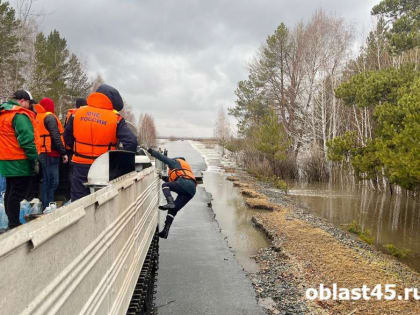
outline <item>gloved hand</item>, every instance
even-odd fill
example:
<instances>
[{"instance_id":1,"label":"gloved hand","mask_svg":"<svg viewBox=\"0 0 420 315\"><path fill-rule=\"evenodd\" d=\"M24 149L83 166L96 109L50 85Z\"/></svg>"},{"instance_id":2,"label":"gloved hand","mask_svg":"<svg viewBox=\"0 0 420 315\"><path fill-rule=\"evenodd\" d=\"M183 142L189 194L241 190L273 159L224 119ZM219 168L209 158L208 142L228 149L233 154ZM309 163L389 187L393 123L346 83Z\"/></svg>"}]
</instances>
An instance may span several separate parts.
<instances>
[{"instance_id":1,"label":"gloved hand","mask_svg":"<svg viewBox=\"0 0 420 315\"><path fill-rule=\"evenodd\" d=\"M152 154L152 150L153 152L152 148L148 148L147 151L149 154Z\"/></svg>"}]
</instances>

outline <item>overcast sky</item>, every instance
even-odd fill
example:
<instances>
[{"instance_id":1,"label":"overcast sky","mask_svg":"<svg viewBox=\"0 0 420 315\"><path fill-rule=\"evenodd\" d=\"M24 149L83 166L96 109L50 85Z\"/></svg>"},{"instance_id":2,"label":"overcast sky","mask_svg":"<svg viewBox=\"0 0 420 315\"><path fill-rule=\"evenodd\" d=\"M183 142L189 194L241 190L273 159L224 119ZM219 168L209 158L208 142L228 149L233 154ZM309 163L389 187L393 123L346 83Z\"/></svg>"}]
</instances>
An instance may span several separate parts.
<instances>
[{"instance_id":1,"label":"overcast sky","mask_svg":"<svg viewBox=\"0 0 420 315\"><path fill-rule=\"evenodd\" d=\"M222 105L226 108L234 106L235 99L234 92L238 81L247 78L247 65L266 38L283 21L290 29L298 22L308 20L317 8L322 8L328 13L341 17L356 28L359 41L373 25L369 10L380 0L188 0L85 0L81 1L47 0L36 0L33 10L44 14L39 20L41 31L48 33L55 28L66 38L71 51L77 54L85 64L91 78L101 75L107 83L117 88L127 103L131 105L137 117L141 113L150 113L154 118L158 133L165 136L212 136L218 108Z\"/></svg>"}]
</instances>

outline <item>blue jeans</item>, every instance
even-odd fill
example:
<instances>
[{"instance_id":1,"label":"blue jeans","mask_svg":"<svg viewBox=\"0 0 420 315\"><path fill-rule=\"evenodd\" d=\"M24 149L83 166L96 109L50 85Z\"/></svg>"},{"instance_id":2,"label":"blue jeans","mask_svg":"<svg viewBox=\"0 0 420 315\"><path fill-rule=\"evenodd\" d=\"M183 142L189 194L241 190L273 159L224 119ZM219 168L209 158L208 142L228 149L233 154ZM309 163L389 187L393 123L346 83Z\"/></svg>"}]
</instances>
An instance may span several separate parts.
<instances>
[{"instance_id":1,"label":"blue jeans","mask_svg":"<svg viewBox=\"0 0 420 315\"><path fill-rule=\"evenodd\" d=\"M60 157L52 157L42 152L39 157L40 165L41 163L42 173L41 198L44 209L49 205L49 203L54 201L54 193L58 186L59 182L59 165Z\"/></svg>"},{"instance_id":2,"label":"blue jeans","mask_svg":"<svg viewBox=\"0 0 420 315\"><path fill-rule=\"evenodd\" d=\"M6 190L6 178L4 177L0 174L0 193L5 192Z\"/></svg>"}]
</instances>

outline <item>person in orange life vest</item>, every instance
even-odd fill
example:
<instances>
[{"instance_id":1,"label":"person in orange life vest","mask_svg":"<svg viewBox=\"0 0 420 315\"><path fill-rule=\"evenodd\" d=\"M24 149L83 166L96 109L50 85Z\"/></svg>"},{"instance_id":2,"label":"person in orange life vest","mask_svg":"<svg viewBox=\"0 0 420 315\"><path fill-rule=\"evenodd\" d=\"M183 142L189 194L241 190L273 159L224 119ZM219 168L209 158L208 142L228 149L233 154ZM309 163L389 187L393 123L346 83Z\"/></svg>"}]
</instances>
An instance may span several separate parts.
<instances>
[{"instance_id":1,"label":"person in orange life vest","mask_svg":"<svg viewBox=\"0 0 420 315\"><path fill-rule=\"evenodd\" d=\"M194 196L196 192L196 180L189 164L182 157L174 158L170 158L150 148L147 151L154 157L159 160L168 165L169 170L168 173L168 182L162 183L162 191L167 201L167 204L163 206L159 206L159 210L168 210L165 222L165 226L159 234L159 237L167 239L170 227L176 215ZM171 194L172 191L178 194L175 202Z\"/></svg>"},{"instance_id":2,"label":"person in orange life vest","mask_svg":"<svg viewBox=\"0 0 420 315\"><path fill-rule=\"evenodd\" d=\"M66 118L64 124L64 126L65 128L69 121L71 116L74 115L74 114L78 108L87 104L85 98L77 98L75 102L75 108L71 108L67 111ZM70 150L73 148L69 148Z\"/></svg>"},{"instance_id":3,"label":"person in orange life vest","mask_svg":"<svg viewBox=\"0 0 420 315\"><path fill-rule=\"evenodd\" d=\"M19 90L14 93L12 99L0 106L0 172L6 179L6 190L4 198L4 204L9 223L7 224L10 230L20 225L19 219L20 209L20 203L23 199L27 199L31 189L31 183L36 172L38 155L38 138L36 125L35 114L30 108L34 101L30 93L25 90Z\"/></svg>"},{"instance_id":4,"label":"person in orange life vest","mask_svg":"<svg viewBox=\"0 0 420 315\"><path fill-rule=\"evenodd\" d=\"M74 201L83 197L89 194L89 189L83 185L87 180L87 176L91 165L97 157L110 150L116 150L118 141L123 146L124 150L135 152L137 147L137 137L130 130L124 119L117 112L123 109L123 101L118 91L114 88L103 83L96 91L88 96L87 101L87 105L78 109L75 114L71 116L68 123L65 128L64 137L66 144L73 148L71 190L71 200Z\"/></svg>"},{"instance_id":5,"label":"person in orange life vest","mask_svg":"<svg viewBox=\"0 0 420 315\"><path fill-rule=\"evenodd\" d=\"M71 163L67 163L67 165L63 165L63 167L59 170L61 171L61 175L65 183L66 190L65 191L65 196L66 200L70 200L71 198L71 191L70 187L71 179L72 167ZM79 108L86 105L86 99L84 98L77 98L75 102L75 106L74 108L70 108L67 112L64 124L64 129L69 122L70 118L70 117L74 115L74 114L77 110ZM69 161L71 161L73 153L72 149L71 145L70 147L67 143L65 145ZM66 178L68 180L68 184L66 180Z\"/></svg>"},{"instance_id":6,"label":"person in orange life vest","mask_svg":"<svg viewBox=\"0 0 420 315\"><path fill-rule=\"evenodd\" d=\"M41 151L39 157L42 170L41 199L44 209L48 206L50 202L54 202L54 195L59 183L59 169L60 155L64 164L68 162L68 157L65 149L63 136L64 130L60 121L54 113L54 103L52 99L48 98L43 98L39 104L34 105L34 108L37 114L36 119L38 123L38 127L40 138Z\"/></svg>"}]
</instances>

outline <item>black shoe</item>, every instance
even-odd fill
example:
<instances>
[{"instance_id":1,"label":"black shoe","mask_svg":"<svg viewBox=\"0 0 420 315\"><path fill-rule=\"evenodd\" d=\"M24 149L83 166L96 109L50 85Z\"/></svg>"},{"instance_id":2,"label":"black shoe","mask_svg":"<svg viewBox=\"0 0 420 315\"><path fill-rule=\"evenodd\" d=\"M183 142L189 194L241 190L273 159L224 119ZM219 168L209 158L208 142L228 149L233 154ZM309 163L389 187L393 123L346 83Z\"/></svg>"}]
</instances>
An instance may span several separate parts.
<instances>
[{"instance_id":1,"label":"black shoe","mask_svg":"<svg viewBox=\"0 0 420 315\"><path fill-rule=\"evenodd\" d=\"M167 239L168 235L168 232L170 231L166 231L165 229L163 230L162 231L158 233L158 235L160 238Z\"/></svg>"},{"instance_id":2,"label":"black shoe","mask_svg":"<svg viewBox=\"0 0 420 315\"><path fill-rule=\"evenodd\" d=\"M166 196L165 197L167 201L167 204L162 206L159 206L159 209L162 210L167 210L175 208L175 205L173 197L170 194Z\"/></svg>"},{"instance_id":3,"label":"black shoe","mask_svg":"<svg viewBox=\"0 0 420 315\"><path fill-rule=\"evenodd\" d=\"M168 203L168 204L161 206L158 207L159 209L164 211L167 210L175 208L175 204L172 202L173 203L169 202Z\"/></svg>"},{"instance_id":4,"label":"black shoe","mask_svg":"<svg viewBox=\"0 0 420 315\"><path fill-rule=\"evenodd\" d=\"M169 233L170 225L165 224L165 226L162 230L162 231L158 233L158 235L160 238L167 239Z\"/></svg>"}]
</instances>

